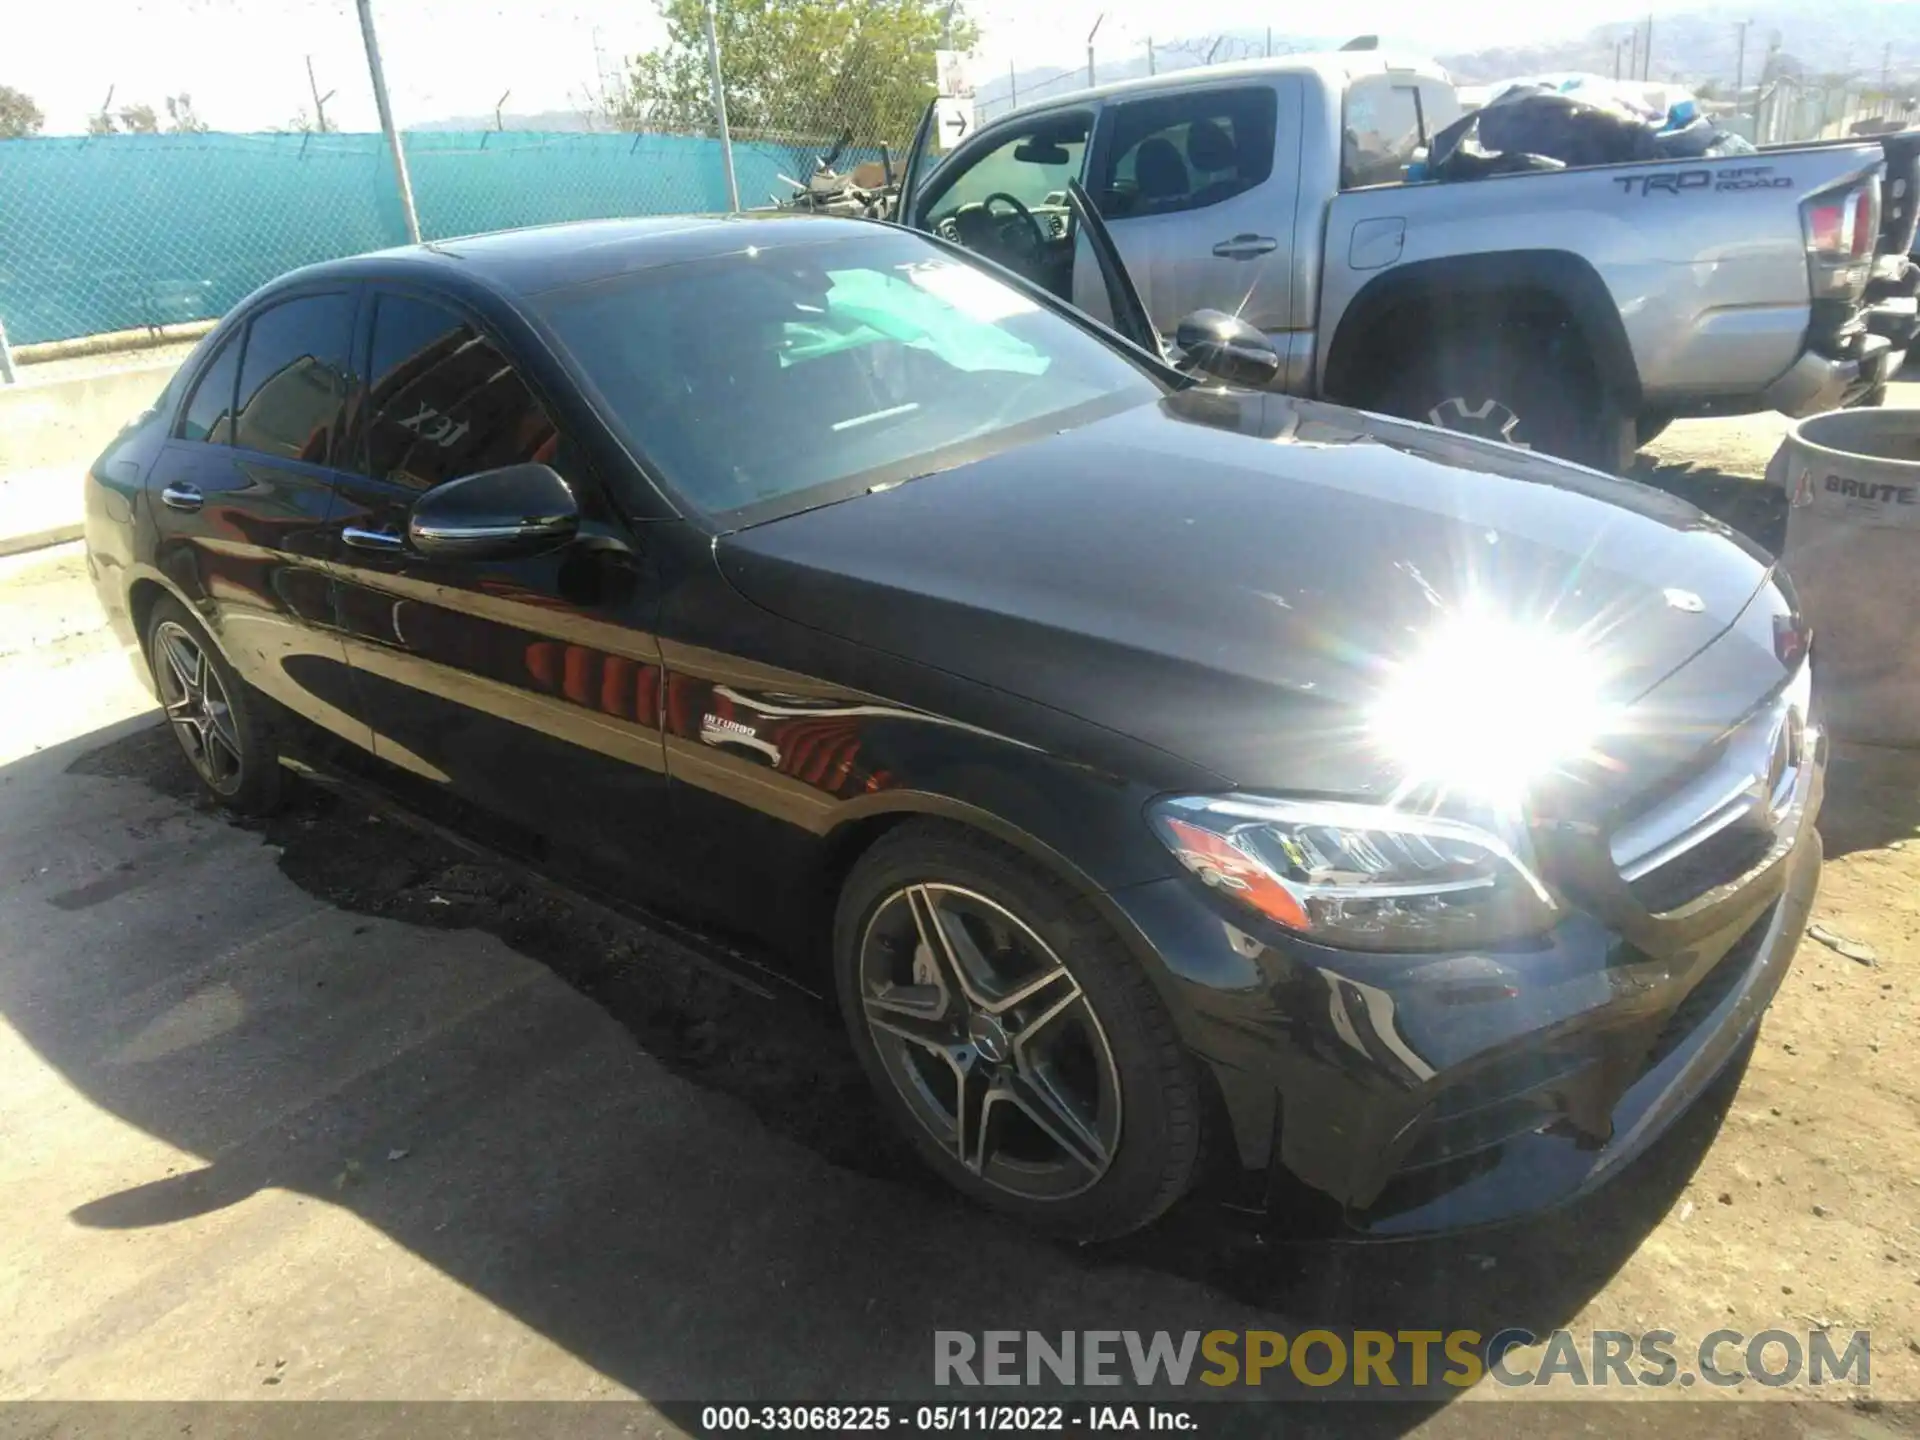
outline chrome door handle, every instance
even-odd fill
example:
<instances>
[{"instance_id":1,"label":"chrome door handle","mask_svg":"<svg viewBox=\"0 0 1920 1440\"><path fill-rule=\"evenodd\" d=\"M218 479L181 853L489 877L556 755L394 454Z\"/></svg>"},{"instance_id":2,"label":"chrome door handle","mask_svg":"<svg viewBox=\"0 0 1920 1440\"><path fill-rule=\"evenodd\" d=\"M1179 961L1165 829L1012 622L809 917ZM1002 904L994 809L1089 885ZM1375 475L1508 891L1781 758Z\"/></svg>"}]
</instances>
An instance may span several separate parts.
<instances>
[{"instance_id":1,"label":"chrome door handle","mask_svg":"<svg viewBox=\"0 0 1920 1440\"><path fill-rule=\"evenodd\" d=\"M1212 254L1219 258L1240 259L1249 259L1272 252L1279 246L1276 238L1249 233L1242 233L1212 246Z\"/></svg>"},{"instance_id":2,"label":"chrome door handle","mask_svg":"<svg viewBox=\"0 0 1920 1440\"><path fill-rule=\"evenodd\" d=\"M372 530L347 525L342 532L342 539L347 545L366 550L392 553L401 551L405 544L404 537L396 532Z\"/></svg>"},{"instance_id":3,"label":"chrome door handle","mask_svg":"<svg viewBox=\"0 0 1920 1440\"><path fill-rule=\"evenodd\" d=\"M182 512L194 512L200 510L204 502L203 496L199 489L191 484L179 483L172 483L163 488L161 495L162 502L168 507Z\"/></svg>"}]
</instances>

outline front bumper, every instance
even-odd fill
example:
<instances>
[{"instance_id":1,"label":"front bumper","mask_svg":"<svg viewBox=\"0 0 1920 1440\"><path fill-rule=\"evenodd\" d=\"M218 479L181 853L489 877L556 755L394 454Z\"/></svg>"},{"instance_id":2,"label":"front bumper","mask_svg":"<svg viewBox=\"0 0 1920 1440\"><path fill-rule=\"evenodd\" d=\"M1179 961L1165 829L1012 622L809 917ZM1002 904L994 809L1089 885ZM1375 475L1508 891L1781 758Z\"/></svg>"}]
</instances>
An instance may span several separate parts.
<instances>
[{"instance_id":1,"label":"front bumper","mask_svg":"<svg viewBox=\"0 0 1920 1440\"><path fill-rule=\"evenodd\" d=\"M1644 1150L1697 1100L1750 1036L1785 975L1812 906L1822 857L1815 821L1824 786L1824 739L1805 773L1793 821L1769 860L1677 921L1641 915L1639 922L1576 912L1531 949L1416 956L1365 955L1324 949L1257 927L1227 900L1179 877L1114 895L1172 972L1171 992L1183 1036L1216 1078L1243 1166L1266 1175L1265 1196L1275 1202L1304 1186L1334 1201L1346 1234L1404 1238L1515 1219L1572 1200L1603 1183Z\"/></svg>"}]
</instances>

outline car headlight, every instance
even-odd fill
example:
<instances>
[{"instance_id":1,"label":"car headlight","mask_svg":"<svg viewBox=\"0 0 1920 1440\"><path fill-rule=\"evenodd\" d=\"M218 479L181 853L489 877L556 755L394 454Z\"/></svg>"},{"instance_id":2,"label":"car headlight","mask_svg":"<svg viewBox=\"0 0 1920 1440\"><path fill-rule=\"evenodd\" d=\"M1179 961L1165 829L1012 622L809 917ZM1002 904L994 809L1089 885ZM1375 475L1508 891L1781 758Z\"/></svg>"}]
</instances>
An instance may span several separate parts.
<instances>
[{"instance_id":1,"label":"car headlight","mask_svg":"<svg viewBox=\"0 0 1920 1440\"><path fill-rule=\"evenodd\" d=\"M1553 898L1519 855L1497 835L1465 822L1362 804L1233 797L1175 797L1154 803L1149 812L1155 829L1177 858L1203 882L1306 938L1329 946L1375 950L1428 950L1472 946L1541 933L1558 919Z\"/></svg>"}]
</instances>

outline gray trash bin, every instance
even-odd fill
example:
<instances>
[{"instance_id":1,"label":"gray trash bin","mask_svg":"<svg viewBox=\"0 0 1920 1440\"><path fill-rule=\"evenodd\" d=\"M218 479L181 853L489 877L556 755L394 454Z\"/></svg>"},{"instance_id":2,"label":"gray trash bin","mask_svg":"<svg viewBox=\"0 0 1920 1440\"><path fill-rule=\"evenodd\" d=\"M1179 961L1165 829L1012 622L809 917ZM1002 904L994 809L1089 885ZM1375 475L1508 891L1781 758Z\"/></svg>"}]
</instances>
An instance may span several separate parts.
<instances>
[{"instance_id":1,"label":"gray trash bin","mask_svg":"<svg viewBox=\"0 0 1920 1440\"><path fill-rule=\"evenodd\" d=\"M1793 426L1770 468L1791 499L1783 560L1813 628L1820 707L1830 732L1838 738L1872 744L1920 746L1920 409L1854 409L1814 416Z\"/></svg>"}]
</instances>

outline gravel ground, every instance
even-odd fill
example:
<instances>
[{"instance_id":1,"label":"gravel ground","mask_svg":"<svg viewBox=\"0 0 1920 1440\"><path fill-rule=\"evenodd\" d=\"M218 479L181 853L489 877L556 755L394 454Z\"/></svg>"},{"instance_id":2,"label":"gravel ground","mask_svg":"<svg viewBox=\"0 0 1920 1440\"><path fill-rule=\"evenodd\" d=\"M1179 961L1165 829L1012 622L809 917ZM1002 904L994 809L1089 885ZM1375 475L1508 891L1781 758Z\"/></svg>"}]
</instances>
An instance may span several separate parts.
<instances>
[{"instance_id":1,"label":"gravel ground","mask_svg":"<svg viewBox=\"0 0 1920 1440\"><path fill-rule=\"evenodd\" d=\"M1078 1252L1032 1251L1047 1295L1124 1286L1127 1324L1163 1324L1213 1302L1231 1321L1383 1327L1505 1324L1677 1331L1685 1347L1715 1330L1872 1330L1872 1398L1847 1389L1854 1406L1804 1412L1784 1430L1739 1407L1713 1423L1716 1433L1881 1435L1920 1432L1920 1403L1920 753L1844 748L1835 760L1823 829L1830 856L1814 920L1865 960L1806 939L1747 1061L1656 1150L1593 1200L1560 1215L1453 1243L1357 1248L1290 1244L1285 1235L1223 1225L1217 1212L1192 1205L1124 1244ZM494 935L616 1021L634 1052L731 1106L744 1143L796 1144L886 1206L923 1210L979 1243L1029 1245L947 1198L884 1132L829 1013L798 1002L769 1004L713 977L675 942L326 794L297 786L291 808L255 832L286 878L324 906L456 944ZM126 684L71 548L9 562L0 573L0 674L11 693L38 697L7 720L0 761L85 734L144 703ZM1678 425L1649 452L1645 473L1762 537L1779 518L1779 500L1753 484L1774 444L1763 425ZM153 729L92 749L72 766L76 783L137 781L163 810L207 816L165 731ZM333 1375L332 1395L362 1399L398 1393L375 1359ZM1678 1440L1703 1429L1696 1407L1671 1407L1639 1429ZM1369 1430L1442 1429L1478 1407L1454 1406ZM1572 1412L1550 1411L1527 1424L1539 1436L1592 1430ZM202 1343L191 1319L152 1318L183 1355ZM599 1370L647 1394L639 1362L594 1355ZM824 1291L804 1303L855 1327L860 1313ZM518 1312L583 1352L541 1302ZM31 1309L0 1306L0 1327L35 1335ZM620 1277L559 1272L552 1283L611 1286ZM1471 1398L1510 1402L1533 1394L1481 1385ZM1753 1388L1687 1391L1688 1398L1754 1398ZM744 1353L733 1362L749 1384L764 1362ZM538 1390L543 1397L577 1393L568 1379ZM1800 1381L1764 1395L1808 1399ZM15 1135L32 1150L37 1132L24 1119ZM1001 1323L1023 1323L1020 1305L1009 1301ZM453 1394L471 1382L451 1359ZM874 1394L902 1381L876 1375ZM892 1338L876 1319L875 1347ZM0 1198L0 1234L12 1223Z\"/></svg>"}]
</instances>

